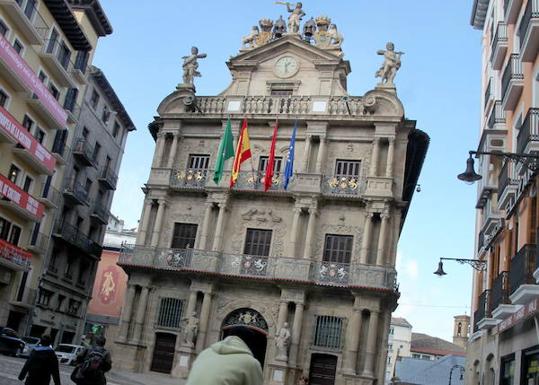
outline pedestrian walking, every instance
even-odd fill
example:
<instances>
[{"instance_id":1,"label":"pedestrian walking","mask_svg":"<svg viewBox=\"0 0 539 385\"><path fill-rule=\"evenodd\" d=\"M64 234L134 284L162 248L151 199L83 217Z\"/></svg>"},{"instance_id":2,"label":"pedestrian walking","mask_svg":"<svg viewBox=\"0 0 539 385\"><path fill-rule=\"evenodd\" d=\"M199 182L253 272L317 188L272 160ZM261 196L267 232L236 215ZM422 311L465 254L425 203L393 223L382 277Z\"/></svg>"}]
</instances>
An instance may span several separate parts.
<instances>
[{"instance_id":1,"label":"pedestrian walking","mask_svg":"<svg viewBox=\"0 0 539 385\"><path fill-rule=\"evenodd\" d=\"M228 330L228 335L225 339L214 344L200 353L200 354L193 364L186 385L200 385L204 384L219 385L262 385L263 381L263 376L261 366L258 360L254 358L250 345L254 339L254 332L249 328L242 326L235 326Z\"/></svg>"},{"instance_id":2,"label":"pedestrian walking","mask_svg":"<svg viewBox=\"0 0 539 385\"><path fill-rule=\"evenodd\" d=\"M48 385L52 376L55 385L61 385L59 373L59 366L57 357L51 346L52 341L50 335L43 335L38 346L34 347L22 369L18 377L20 381L24 381L26 377L25 385Z\"/></svg>"},{"instance_id":3,"label":"pedestrian walking","mask_svg":"<svg viewBox=\"0 0 539 385\"><path fill-rule=\"evenodd\" d=\"M106 338L100 335L95 337L95 345L86 349L80 353L76 360L76 366L71 376L72 381L79 385L106 385L106 380L105 373L111 370L112 362L110 353L105 348Z\"/></svg>"}]
</instances>

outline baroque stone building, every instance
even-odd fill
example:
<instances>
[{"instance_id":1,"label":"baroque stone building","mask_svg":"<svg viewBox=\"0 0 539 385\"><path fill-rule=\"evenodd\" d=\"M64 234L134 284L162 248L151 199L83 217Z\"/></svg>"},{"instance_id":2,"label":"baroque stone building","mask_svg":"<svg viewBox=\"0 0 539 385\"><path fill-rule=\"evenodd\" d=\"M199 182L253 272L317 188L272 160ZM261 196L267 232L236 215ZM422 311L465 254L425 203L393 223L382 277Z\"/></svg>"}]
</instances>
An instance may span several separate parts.
<instances>
[{"instance_id":1,"label":"baroque stone building","mask_svg":"<svg viewBox=\"0 0 539 385\"><path fill-rule=\"evenodd\" d=\"M185 377L197 353L226 335L229 326L246 325L256 331L258 350L253 353L263 365L266 384L296 384L302 374L310 377L310 384L380 384L384 381L389 323L399 295L395 267L396 247L428 146L428 136L404 116L404 110L392 84L381 84L361 97L349 95L346 79L351 70L349 61L344 60L339 41L321 39L330 19L318 18L304 29L305 34L281 32L287 27L279 20L277 33L271 33L272 20L262 19L258 36L249 43L226 63L233 79L229 87L217 96L197 96L193 84L181 84L158 106L158 115L149 128L157 144L150 175L144 190L146 195L136 244L123 249L119 263L129 275L128 288L115 350L115 366L142 371L157 371ZM230 161L226 163L224 177L217 185L212 178L218 147L229 115L236 138L243 118L247 117L252 153L252 168L245 164L235 187L229 188ZM275 119L279 118L273 186L264 193L262 179L268 155ZM287 190L283 185L284 166L294 125L298 124L293 176ZM289 327L290 337L276 347L276 334Z\"/></svg>"}]
</instances>

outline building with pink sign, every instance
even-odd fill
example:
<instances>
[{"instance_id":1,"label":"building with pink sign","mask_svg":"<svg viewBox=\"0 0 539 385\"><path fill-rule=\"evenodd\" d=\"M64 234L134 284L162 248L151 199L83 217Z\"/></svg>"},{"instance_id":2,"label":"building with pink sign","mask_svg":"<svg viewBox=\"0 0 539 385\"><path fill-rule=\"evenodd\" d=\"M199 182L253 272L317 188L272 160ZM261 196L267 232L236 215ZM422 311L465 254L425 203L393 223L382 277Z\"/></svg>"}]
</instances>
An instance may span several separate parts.
<instances>
[{"instance_id":1,"label":"building with pink sign","mask_svg":"<svg viewBox=\"0 0 539 385\"><path fill-rule=\"evenodd\" d=\"M9 326L22 334L39 335L47 331L59 342L73 342L83 328L86 307L91 291L94 273L101 251L101 243L111 196L106 199L104 208L89 201L91 185L98 187L110 182L119 165L118 160L106 170L91 159L91 165L96 171L84 174L92 181L77 179L73 172L78 154L87 154L88 146L81 146L82 126L86 124L93 128L82 113L85 99L91 99L93 72L92 61L98 39L112 33L112 28L98 0L8 0L0 2L0 309L0 326ZM99 135L106 129L112 137L115 110L111 110L109 125L98 129ZM121 155L122 143L120 139L114 150ZM95 234L89 234L91 226L99 227ZM72 217L66 218L66 210L70 210ZM78 221L83 216L87 222Z\"/></svg>"}]
</instances>

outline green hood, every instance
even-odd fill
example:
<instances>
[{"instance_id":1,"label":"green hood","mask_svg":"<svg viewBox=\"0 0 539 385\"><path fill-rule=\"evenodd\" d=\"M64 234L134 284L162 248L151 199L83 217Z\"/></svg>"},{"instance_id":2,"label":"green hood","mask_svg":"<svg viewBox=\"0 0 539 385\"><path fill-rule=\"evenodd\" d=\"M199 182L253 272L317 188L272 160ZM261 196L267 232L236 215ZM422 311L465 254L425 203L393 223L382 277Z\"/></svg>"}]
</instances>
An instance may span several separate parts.
<instances>
[{"instance_id":1,"label":"green hood","mask_svg":"<svg viewBox=\"0 0 539 385\"><path fill-rule=\"evenodd\" d=\"M222 355L235 354L247 354L252 356L252 353L246 344L239 337L235 336L229 336L223 340L218 342L211 345L211 349L218 354Z\"/></svg>"}]
</instances>

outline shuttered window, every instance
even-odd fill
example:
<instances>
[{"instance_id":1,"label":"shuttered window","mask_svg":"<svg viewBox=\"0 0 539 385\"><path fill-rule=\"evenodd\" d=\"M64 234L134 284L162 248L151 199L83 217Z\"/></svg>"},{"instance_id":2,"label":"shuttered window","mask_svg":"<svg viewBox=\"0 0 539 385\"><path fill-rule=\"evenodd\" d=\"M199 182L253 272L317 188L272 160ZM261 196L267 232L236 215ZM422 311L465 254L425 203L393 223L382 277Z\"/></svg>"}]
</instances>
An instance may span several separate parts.
<instances>
[{"instance_id":1,"label":"shuttered window","mask_svg":"<svg viewBox=\"0 0 539 385\"><path fill-rule=\"evenodd\" d=\"M324 248L323 259L324 261L342 263L350 263L353 241L353 236L343 235L339 235L327 234L325 238L325 243Z\"/></svg>"},{"instance_id":2,"label":"shuttered window","mask_svg":"<svg viewBox=\"0 0 539 385\"><path fill-rule=\"evenodd\" d=\"M244 251L244 254L262 256L269 256L271 242L272 230L251 229L247 229L246 239Z\"/></svg>"},{"instance_id":3,"label":"shuttered window","mask_svg":"<svg viewBox=\"0 0 539 385\"><path fill-rule=\"evenodd\" d=\"M335 176L342 177L359 177L360 171L361 161L357 160L341 160L337 159L336 162L335 172Z\"/></svg>"},{"instance_id":4,"label":"shuttered window","mask_svg":"<svg viewBox=\"0 0 539 385\"><path fill-rule=\"evenodd\" d=\"M175 298L162 298L160 304L158 319L157 324L162 327L173 328L180 328L181 324L181 319L183 308L183 300Z\"/></svg>"},{"instance_id":5,"label":"shuttered window","mask_svg":"<svg viewBox=\"0 0 539 385\"><path fill-rule=\"evenodd\" d=\"M318 315L316 318L316 325L314 343L315 346L320 347L334 349L341 349L342 345L341 337L342 339L343 318L331 316L326 316Z\"/></svg>"},{"instance_id":6,"label":"shuttered window","mask_svg":"<svg viewBox=\"0 0 539 385\"><path fill-rule=\"evenodd\" d=\"M193 248L195 243L196 236L197 230L197 224L181 223L175 223L174 228L173 238L171 247L175 249L182 249Z\"/></svg>"},{"instance_id":7,"label":"shuttered window","mask_svg":"<svg viewBox=\"0 0 539 385\"><path fill-rule=\"evenodd\" d=\"M188 169L201 170L206 170L208 169L210 156L208 155L192 154L193 155L189 155L188 164Z\"/></svg>"}]
</instances>

